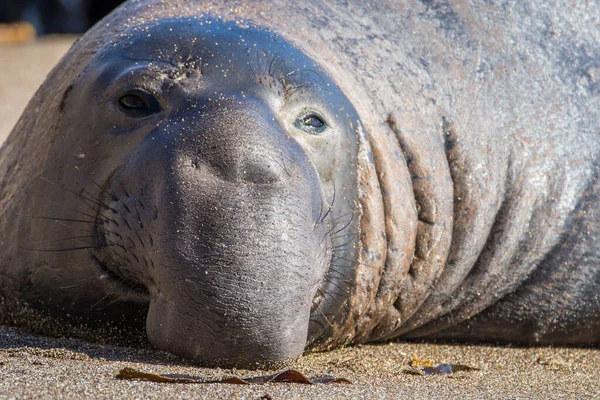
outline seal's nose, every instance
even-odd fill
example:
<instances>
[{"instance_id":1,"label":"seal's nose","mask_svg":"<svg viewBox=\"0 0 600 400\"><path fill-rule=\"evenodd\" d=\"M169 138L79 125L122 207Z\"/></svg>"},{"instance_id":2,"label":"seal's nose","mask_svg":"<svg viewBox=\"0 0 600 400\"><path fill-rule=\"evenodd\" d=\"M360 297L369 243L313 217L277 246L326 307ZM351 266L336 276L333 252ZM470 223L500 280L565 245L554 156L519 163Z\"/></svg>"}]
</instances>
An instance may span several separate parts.
<instances>
[{"instance_id":1,"label":"seal's nose","mask_svg":"<svg viewBox=\"0 0 600 400\"><path fill-rule=\"evenodd\" d=\"M225 181L240 183L267 185L274 184L283 181L287 173L284 167L284 161L277 150L270 145L270 138L263 137L256 140L260 145L248 143L249 138L221 139L218 147L209 146L203 149L193 165L199 170L210 173ZM254 136L250 133L242 132L241 135Z\"/></svg>"},{"instance_id":2,"label":"seal's nose","mask_svg":"<svg viewBox=\"0 0 600 400\"><path fill-rule=\"evenodd\" d=\"M291 175L286 166L289 162L289 155L285 156L285 149L289 148L291 140L268 106L259 100L247 99L244 103L225 106L221 103L219 108L204 107L202 114L196 117L194 129L184 133L185 141L181 141L181 150L193 159L192 163L197 169L214 175L223 180L235 183L241 182L266 185L279 183ZM192 140L193 146L188 145Z\"/></svg>"}]
</instances>

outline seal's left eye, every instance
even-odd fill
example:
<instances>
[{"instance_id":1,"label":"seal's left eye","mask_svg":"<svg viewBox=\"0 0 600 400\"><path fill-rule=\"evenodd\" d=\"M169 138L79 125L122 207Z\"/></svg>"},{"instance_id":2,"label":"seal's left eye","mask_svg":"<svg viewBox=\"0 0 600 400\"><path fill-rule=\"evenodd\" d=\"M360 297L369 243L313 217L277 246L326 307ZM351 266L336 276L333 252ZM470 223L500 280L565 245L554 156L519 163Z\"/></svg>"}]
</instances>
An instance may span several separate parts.
<instances>
[{"instance_id":1,"label":"seal's left eye","mask_svg":"<svg viewBox=\"0 0 600 400\"><path fill-rule=\"evenodd\" d=\"M159 111L159 107L157 101L150 94L134 92L126 94L120 97L118 101L118 105L121 112L129 117L138 118L144 117L155 113Z\"/></svg>"},{"instance_id":2,"label":"seal's left eye","mask_svg":"<svg viewBox=\"0 0 600 400\"><path fill-rule=\"evenodd\" d=\"M300 115L296 120L294 124L297 128L311 134L319 134L325 131L329 127L322 116L314 112L308 112Z\"/></svg>"}]
</instances>

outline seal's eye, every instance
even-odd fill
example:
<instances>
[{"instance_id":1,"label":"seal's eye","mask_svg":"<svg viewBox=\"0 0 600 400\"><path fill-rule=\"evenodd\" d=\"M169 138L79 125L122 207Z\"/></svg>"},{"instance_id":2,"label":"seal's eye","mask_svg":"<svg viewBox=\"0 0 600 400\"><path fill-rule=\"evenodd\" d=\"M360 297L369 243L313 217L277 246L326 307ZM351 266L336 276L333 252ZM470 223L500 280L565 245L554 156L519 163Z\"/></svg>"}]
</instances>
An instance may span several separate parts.
<instances>
[{"instance_id":1,"label":"seal's eye","mask_svg":"<svg viewBox=\"0 0 600 400\"><path fill-rule=\"evenodd\" d=\"M319 134L325 131L329 127L322 116L312 111L301 114L296 120L294 124L297 128L311 134Z\"/></svg>"},{"instance_id":2,"label":"seal's eye","mask_svg":"<svg viewBox=\"0 0 600 400\"><path fill-rule=\"evenodd\" d=\"M158 112L160 110L157 101L150 94L142 92L132 92L124 95L119 98L118 103L119 108L122 113L130 117L137 118L145 117Z\"/></svg>"}]
</instances>

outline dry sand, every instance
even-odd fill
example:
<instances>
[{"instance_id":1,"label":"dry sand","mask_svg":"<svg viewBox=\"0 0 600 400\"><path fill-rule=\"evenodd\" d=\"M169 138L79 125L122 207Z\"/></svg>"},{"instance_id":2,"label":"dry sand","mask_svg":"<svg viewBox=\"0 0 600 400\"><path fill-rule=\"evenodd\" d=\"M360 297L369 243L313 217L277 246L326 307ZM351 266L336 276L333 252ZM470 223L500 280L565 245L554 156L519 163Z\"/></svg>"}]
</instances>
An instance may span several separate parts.
<instances>
[{"instance_id":1,"label":"dry sand","mask_svg":"<svg viewBox=\"0 0 600 400\"><path fill-rule=\"evenodd\" d=\"M202 384L174 384L119 380L114 378L121 368L128 366L147 372L166 374L185 374L217 380L227 376L251 377L266 374L274 371L259 371L208 369L195 367L164 353L153 351L92 344L74 339L56 339L36 336L11 328L2 327L0 331L0 396L64 398L200 398L257 399L267 394L273 399L302 398L434 399L438 398L507 399L554 398L571 399L600 398L599 376L600 352L595 349L551 348L523 348L405 343L393 343L381 345L367 345L323 353L310 354L289 365L310 377L328 375L349 379L353 384L308 385L283 383L262 385ZM465 364L482 369L474 372L459 372L449 376L415 376L402 373L414 354L421 358Z\"/></svg>"},{"instance_id":2,"label":"dry sand","mask_svg":"<svg viewBox=\"0 0 600 400\"><path fill-rule=\"evenodd\" d=\"M261 375L272 371L252 371L197 368L165 353L87 343L76 339L40 337L16 328L0 327L0 398L187 398L258 399L266 395L273 399L309 398L426 399L436 398L479 399L501 399L558 398L571 399L600 398L600 349L556 348L521 348L501 346L476 346L417 343L394 343L382 345L369 345L307 355L289 366L310 376L330 375L350 379L352 384L323 385L279 384L241 386L222 384L201 385L191 384L172 384L118 380L114 377L122 367L129 366L148 372L193 375L213 380L232 375L246 377ZM30 98L51 68L70 45L72 38L46 38L34 44L15 47L0 47L0 143L4 140ZM402 373L414 355L439 362L466 364L481 369L473 372L461 372L448 376L415 376Z\"/></svg>"}]
</instances>

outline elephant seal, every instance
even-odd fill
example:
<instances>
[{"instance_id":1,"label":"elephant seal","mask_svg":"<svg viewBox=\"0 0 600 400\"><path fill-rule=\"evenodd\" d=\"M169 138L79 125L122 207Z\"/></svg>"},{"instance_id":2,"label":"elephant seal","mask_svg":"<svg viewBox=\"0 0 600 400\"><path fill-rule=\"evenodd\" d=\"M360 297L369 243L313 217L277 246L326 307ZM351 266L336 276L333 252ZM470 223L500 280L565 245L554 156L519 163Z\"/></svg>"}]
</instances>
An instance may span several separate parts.
<instances>
[{"instance_id":1,"label":"elephant seal","mask_svg":"<svg viewBox=\"0 0 600 400\"><path fill-rule=\"evenodd\" d=\"M225 2L130 0L104 19L76 43L35 95L3 148L0 160L0 267L3 322L32 327L42 331L97 338L146 338L156 347L208 365L245 365L286 360L304 351L393 338L431 338L528 343L596 344L600 341L599 196L600 35L597 4L580 5L461 3L431 1L393 2Z\"/></svg>"}]
</instances>

